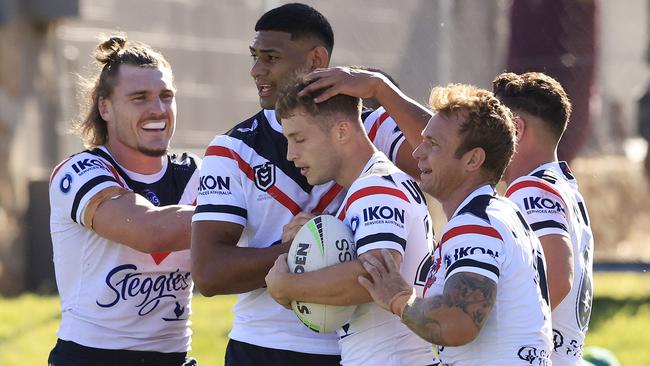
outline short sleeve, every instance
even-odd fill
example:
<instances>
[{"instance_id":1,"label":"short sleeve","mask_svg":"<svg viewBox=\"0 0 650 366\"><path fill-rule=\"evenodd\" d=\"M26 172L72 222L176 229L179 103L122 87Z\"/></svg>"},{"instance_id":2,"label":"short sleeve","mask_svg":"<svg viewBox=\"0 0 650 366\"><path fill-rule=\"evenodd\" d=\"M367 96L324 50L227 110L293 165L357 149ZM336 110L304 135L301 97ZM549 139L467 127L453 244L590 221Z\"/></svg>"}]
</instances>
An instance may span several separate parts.
<instances>
[{"instance_id":1,"label":"short sleeve","mask_svg":"<svg viewBox=\"0 0 650 366\"><path fill-rule=\"evenodd\" d=\"M245 226L247 219L246 201L242 181L242 171L240 167L244 165L242 158L233 146L232 139L227 136L220 135L215 138L207 149L199 173L199 185L196 208L193 217L193 221L223 221L235 223Z\"/></svg>"},{"instance_id":2,"label":"short sleeve","mask_svg":"<svg viewBox=\"0 0 650 366\"><path fill-rule=\"evenodd\" d=\"M376 110L364 116L364 127L368 136L375 146L381 151L395 164L397 160L397 154L401 145L405 141L405 137L395 121L388 114L382 106Z\"/></svg>"}]
</instances>

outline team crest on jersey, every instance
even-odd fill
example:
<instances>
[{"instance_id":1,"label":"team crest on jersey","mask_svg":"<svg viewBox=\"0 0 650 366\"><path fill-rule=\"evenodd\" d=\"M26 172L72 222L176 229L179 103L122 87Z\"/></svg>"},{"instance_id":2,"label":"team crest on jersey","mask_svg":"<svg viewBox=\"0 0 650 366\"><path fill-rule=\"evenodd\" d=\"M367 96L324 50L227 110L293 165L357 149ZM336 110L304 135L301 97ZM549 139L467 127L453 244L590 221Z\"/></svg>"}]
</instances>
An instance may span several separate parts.
<instances>
[{"instance_id":1,"label":"team crest on jersey","mask_svg":"<svg viewBox=\"0 0 650 366\"><path fill-rule=\"evenodd\" d=\"M276 178L275 165L269 162L259 165L253 167L254 171L254 182L257 188L265 192L275 184Z\"/></svg>"}]
</instances>

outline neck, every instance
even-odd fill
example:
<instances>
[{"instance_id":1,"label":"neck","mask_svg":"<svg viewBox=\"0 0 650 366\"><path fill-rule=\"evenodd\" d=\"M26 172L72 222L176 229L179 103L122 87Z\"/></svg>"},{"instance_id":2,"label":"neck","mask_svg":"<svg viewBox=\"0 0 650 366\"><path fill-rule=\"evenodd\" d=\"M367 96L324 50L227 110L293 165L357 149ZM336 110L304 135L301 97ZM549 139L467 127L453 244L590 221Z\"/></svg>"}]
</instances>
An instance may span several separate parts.
<instances>
[{"instance_id":1,"label":"neck","mask_svg":"<svg viewBox=\"0 0 650 366\"><path fill-rule=\"evenodd\" d=\"M544 150L540 149L524 154L523 151L518 153L508 167L504 176L504 179L507 185L509 185L518 178L529 174L538 167L544 164L558 161L557 154L557 148Z\"/></svg>"},{"instance_id":2,"label":"neck","mask_svg":"<svg viewBox=\"0 0 650 366\"><path fill-rule=\"evenodd\" d=\"M162 169L164 156L156 157L149 156L142 153L129 147L121 145L111 144L110 141L104 146L108 149L115 161L123 167L130 171L141 174L153 174L158 172Z\"/></svg>"},{"instance_id":3,"label":"neck","mask_svg":"<svg viewBox=\"0 0 650 366\"><path fill-rule=\"evenodd\" d=\"M376 151L374 147L369 141L367 142L364 141L360 143L353 143L354 145L346 153L342 160L343 162L339 174L334 180L340 185L348 189L349 189L354 182L362 174L363 169L374 153Z\"/></svg>"}]
</instances>

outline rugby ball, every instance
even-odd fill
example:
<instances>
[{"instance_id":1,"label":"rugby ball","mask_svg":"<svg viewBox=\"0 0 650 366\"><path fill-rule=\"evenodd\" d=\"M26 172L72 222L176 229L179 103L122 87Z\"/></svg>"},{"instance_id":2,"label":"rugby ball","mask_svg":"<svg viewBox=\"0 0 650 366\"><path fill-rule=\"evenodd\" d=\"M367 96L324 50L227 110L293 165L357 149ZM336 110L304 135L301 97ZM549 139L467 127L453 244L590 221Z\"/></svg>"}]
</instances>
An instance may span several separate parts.
<instances>
[{"instance_id":1,"label":"rugby ball","mask_svg":"<svg viewBox=\"0 0 650 366\"><path fill-rule=\"evenodd\" d=\"M289 268L292 273L302 273L317 270L329 266L356 259L356 251L351 229L336 217L329 215L319 215L307 222L297 233L290 248L287 260ZM357 306L340 306L317 304L294 301L290 304L294 312L303 324L309 328L319 333L333 332L348 322Z\"/></svg>"}]
</instances>

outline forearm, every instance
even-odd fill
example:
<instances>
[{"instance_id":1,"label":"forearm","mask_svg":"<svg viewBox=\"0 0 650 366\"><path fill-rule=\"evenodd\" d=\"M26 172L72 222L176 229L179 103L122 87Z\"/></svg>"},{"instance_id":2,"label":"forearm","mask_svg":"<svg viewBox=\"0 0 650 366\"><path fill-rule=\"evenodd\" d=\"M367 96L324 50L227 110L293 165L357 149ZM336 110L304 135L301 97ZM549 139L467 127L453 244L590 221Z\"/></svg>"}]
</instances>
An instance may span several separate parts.
<instances>
[{"instance_id":1,"label":"forearm","mask_svg":"<svg viewBox=\"0 0 650 366\"><path fill-rule=\"evenodd\" d=\"M470 317L457 307L450 307L445 305L443 296L436 296L425 299L418 298L410 305L406 306L402 314L402 322L410 329L420 337L433 344L444 346L457 346L465 344L467 339L466 330L477 328Z\"/></svg>"},{"instance_id":2,"label":"forearm","mask_svg":"<svg viewBox=\"0 0 650 366\"><path fill-rule=\"evenodd\" d=\"M384 81L378 85L375 97L380 104L385 108L388 113L397 123L404 135L408 143L415 148L421 141L421 133L432 115L430 111L406 95L401 91L392 85Z\"/></svg>"},{"instance_id":3,"label":"forearm","mask_svg":"<svg viewBox=\"0 0 650 366\"><path fill-rule=\"evenodd\" d=\"M265 248L249 248L226 245L211 245L202 252L192 256L193 266L193 275L198 288L203 295L207 296L242 293L258 289L265 286L264 278L278 256L288 251L289 244L285 243Z\"/></svg>"},{"instance_id":4,"label":"forearm","mask_svg":"<svg viewBox=\"0 0 650 366\"><path fill-rule=\"evenodd\" d=\"M160 207L155 207L139 194L127 193L117 198L106 200L99 204L95 212L87 218L87 222L98 235L145 253L166 252L189 249L191 238L191 218L194 210L194 206L184 205L176 205Z\"/></svg>"},{"instance_id":5,"label":"forearm","mask_svg":"<svg viewBox=\"0 0 650 366\"><path fill-rule=\"evenodd\" d=\"M361 275L366 275L365 271L358 260L342 263L315 271L296 274L291 273L286 275L283 279L278 289L280 296L288 299L312 303L331 305L353 305L371 302L372 299L368 292L358 283L357 278Z\"/></svg>"}]
</instances>

